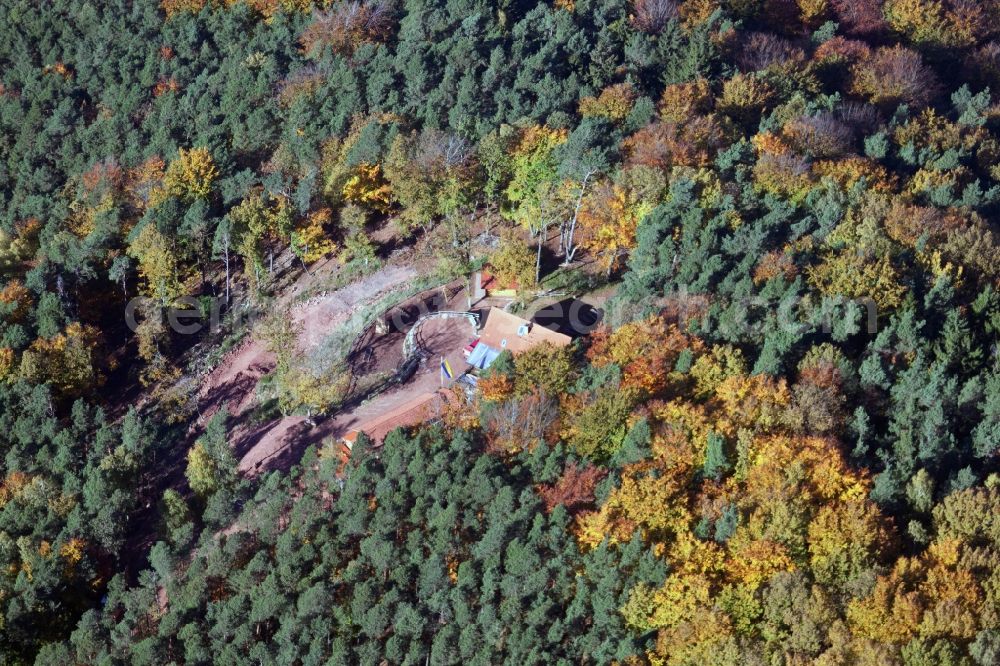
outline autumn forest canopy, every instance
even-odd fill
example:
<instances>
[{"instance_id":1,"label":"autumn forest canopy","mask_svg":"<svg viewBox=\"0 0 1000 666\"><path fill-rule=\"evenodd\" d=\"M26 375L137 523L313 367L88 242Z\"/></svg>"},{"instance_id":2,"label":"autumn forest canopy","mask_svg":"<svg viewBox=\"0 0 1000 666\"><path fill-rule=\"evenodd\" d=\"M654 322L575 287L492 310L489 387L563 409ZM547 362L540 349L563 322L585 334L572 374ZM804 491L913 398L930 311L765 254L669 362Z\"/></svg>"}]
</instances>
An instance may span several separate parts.
<instances>
[{"instance_id":1,"label":"autumn forest canopy","mask_svg":"<svg viewBox=\"0 0 1000 666\"><path fill-rule=\"evenodd\" d=\"M0 664L496 664L990 666L1000 660L1000 0L319 0L0 0ZM306 447L283 468L244 469L233 433L276 418L328 419L360 402L373 387L350 364L354 319L333 332L320 353L302 354L288 304L316 295L297 286L331 275L330 290L368 283L401 264L416 274L402 297L488 269L525 310L551 294L604 297L601 326L570 344L500 354L468 396L448 402L434 422L393 431L379 447L362 434L348 454L333 438ZM239 411L201 412L198 383L228 352L254 340L271 359ZM162 315L181 302L221 319L218 328L182 335Z\"/></svg>"}]
</instances>

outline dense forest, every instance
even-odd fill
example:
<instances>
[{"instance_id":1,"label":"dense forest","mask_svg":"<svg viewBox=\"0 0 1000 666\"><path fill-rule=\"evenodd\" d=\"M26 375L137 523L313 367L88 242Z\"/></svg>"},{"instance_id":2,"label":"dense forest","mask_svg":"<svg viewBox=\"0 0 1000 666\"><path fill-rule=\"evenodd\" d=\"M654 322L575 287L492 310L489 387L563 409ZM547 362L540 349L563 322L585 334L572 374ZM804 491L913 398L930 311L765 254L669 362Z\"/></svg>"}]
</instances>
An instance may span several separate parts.
<instances>
[{"instance_id":1,"label":"dense forest","mask_svg":"<svg viewBox=\"0 0 1000 666\"><path fill-rule=\"evenodd\" d=\"M988 665L1000 663L1000 268L1000 104L1000 3L993 0L424 0L0 0L0 664L809 664ZM380 448L361 437L346 461L332 442L311 448L293 468L247 478L229 447L225 411L212 418L189 450L189 348L221 341L177 334L160 315L182 299L265 313L282 288L274 264L282 256L294 272L332 257L346 276L363 275L389 256L381 238L425 247L428 275L447 281L482 265L473 248L485 228L499 239L487 258L496 274L531 291L573 278L541 261L543 243L557 244L555 264L587 266L587 284L613 290L601 329L565 348L543 346L493 363L470 406L450 407L437 423L393 432ZM283 413L334 411L343 397L345 366L288 354L268 379ZM164 489L157 474L177 458L187 461L183 481ZM280 352L283 328L271 318L262 327ZM127 327L122 310L139 294L137 326ZM135 531L156 532L153 546L136 552Z\"/></svg>"}]
</instances>

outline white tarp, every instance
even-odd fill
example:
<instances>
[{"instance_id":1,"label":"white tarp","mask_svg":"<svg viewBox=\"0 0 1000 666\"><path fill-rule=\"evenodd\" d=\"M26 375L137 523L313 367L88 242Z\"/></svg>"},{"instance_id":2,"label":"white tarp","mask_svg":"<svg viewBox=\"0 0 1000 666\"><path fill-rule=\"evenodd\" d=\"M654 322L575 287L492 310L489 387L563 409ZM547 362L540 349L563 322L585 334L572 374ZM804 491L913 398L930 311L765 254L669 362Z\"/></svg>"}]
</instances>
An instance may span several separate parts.
<instances>
[{"instance_id":1,"label":"white tarp","mask_svg":"<svg viewBox=\"0 0 1000 666\"><path fill-rule=\"evenodd\" d=\"M468 363L472 366L479 369L484 369L488 368L500 353L500 351L480 342L475 347L468 358Z\"/></svg>"}]
</instances>

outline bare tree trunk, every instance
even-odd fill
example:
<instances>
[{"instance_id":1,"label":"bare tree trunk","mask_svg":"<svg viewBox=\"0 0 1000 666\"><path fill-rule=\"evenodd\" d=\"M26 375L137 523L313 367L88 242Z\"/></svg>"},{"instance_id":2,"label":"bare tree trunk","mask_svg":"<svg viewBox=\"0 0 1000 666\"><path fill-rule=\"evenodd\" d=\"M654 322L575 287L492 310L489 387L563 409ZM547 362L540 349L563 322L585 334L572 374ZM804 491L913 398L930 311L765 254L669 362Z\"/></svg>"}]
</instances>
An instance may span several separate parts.
<instances>
[{"instance_id":1,"label":"bare tree trunk","mask_svg":"<svg viewBox=\"0 0 1000 666\"><path fill-rule=\"evenodd\" d=\"M565 236L561 243L562 252L564 256L563 266L566 266L573 262L577 248L574 243L575 229L577 222L579 212L582 206L582 202L589 180L596 172L596 170L591 170L585 176L582 182L572 218L568 227L565 231Z\"/></svg>"},{"instance_id":2,"label":"bare tree trunk","mask_svg":"<svg viewBox=\"0 0 1000 666\"><path fill-rule=\"evenodd\" d=\"M224 253L225 275L225 294L227 307L230 303L230 282L231 278L230 267L230 259L228 243L227 244Z\"/></svg>"},{"instance_id":3,"label":"bare tree trunk","mask_svg":"<svg viewBox=\"0 0 1000 666\"><path fill-rule=\"evenodd\" d=\"M541 258L542 246L545 239L548 224L546 222L538 232L538 239L536 257L536 267L535 282L536 286L540 284Z\"/></svg>"}]
</instances>

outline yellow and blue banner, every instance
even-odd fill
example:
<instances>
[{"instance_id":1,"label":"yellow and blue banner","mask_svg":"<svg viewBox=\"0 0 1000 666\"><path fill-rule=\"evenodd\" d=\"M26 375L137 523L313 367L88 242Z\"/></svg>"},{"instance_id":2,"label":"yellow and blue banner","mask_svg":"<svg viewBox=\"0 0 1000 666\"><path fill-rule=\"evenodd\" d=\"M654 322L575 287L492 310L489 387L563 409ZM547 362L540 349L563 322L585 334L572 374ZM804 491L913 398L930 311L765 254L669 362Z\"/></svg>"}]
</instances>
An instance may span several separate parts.
<instances>
[{"instance_id":1,"label":"yellow and blue banner","mask_svg":"<svg viewBox=\"0 0 1000 666\"><path fill-rule=\"evenodd\" d=\"M442 357L440 365L442 375L449 379L453 379L453 373L451 368L447 360Z\"/></svg>"}]
</instances>

